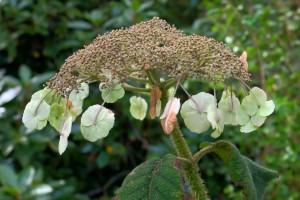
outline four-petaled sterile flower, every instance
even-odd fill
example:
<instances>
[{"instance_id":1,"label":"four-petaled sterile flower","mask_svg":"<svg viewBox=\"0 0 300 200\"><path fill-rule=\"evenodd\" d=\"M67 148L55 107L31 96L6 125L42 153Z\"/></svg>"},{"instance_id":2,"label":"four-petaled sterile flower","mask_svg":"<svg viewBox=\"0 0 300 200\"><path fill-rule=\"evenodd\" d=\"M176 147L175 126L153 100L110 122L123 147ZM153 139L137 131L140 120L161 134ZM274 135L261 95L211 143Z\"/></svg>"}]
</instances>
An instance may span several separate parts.
<instances>
[{"instance_id":1,"label":"four-petaled sterile flower","mask_svg":"<svg viewBox=\"0 0 300 200\"><path fill-rule=\"evenodd\" d=\"M245 132L246 133L251 132L255 130L262 125L265 121L267 116L268 116L274 112L275 106L274 102L271 100L267 101L267 96L265 92L261 89L257 87L253 87L250 91L250 94L244 98L241 105L237 110L236 115L236 119L240 126L241 124L241 132Z\"/></svg>"}]
</instances>

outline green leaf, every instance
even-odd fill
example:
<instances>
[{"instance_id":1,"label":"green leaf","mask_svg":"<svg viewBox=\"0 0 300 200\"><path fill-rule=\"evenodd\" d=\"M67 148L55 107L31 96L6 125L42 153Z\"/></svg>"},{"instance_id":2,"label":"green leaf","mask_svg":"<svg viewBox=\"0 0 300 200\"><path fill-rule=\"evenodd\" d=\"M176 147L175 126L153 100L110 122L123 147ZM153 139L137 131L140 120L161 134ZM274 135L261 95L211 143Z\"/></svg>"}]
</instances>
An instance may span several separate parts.
<instances>
[{"instance_id":1,"label":"green leaf","mask_svg":"<svg viewBox=\"0 0 300 200\"><path fill-rule=\"evenodd\" d=\"M101 89L99 90L103 93L101 95L103 100L104 100L108 103L113 103L117 101L117 100L122 98L124 96L125 92L125 91L122 86L121 84L118 84L114 86L112 90L112 88L107 88Z\"/></svg>"},{"instance_id":2,"label":"green leaf","mask_svg":"<svg viewBox=\"0 0 300 200\"><path fill-rule=\"evenodd\" d=\"M148 106L146 100L140 97L134 96L130 98L130 112L131 114L135 119L142 120L146 117L147 109Z\"/></svg>"},{"instance_id":3,"label":"green leaf","mask_svg":"<svg viewBox=\"0 0 300 200\"><path fill-rule=\"evenodd\" d=\"M22 170L20 174L18 176L18 181L19 189L20 187L22 191L25 191L26 187L31 185L34 177L35 171L35 169L31 166L29 167L28 167Z\"/></svg>"},{"instance_id":4,"label":"green leaf","mask_svg":"<svg viewBox=\"0 0 300 200\"><path fill-rule=\"evenodd\" d=\"M31 71L29 67L25 65L21 65L21 67L20 67L18 72L19 74L19 76L23 82L28 83L30 80L32 75Z\"/></svg>"},{"instance_id":5,"label":"green leaf","mask_svg":"<svg viewBox=\"0 0 300 200\"><path fill-rule=\"evenodd\" d=\"M176 168L176 164L178 161L174 155L167 154L163 159L155 158L145 162L138 166L127 176L123 182L122 186L117 190L117 196L119 200L134 200L138 199L155 200L164 200L168 199L177 200L182 200L185 194L183 194L183 188L180 169Z\"/></svg>"},{"instance_id":6,"label":"green leaf","mask_svg":"<svg viewBox=\"0 0 300 200\"><path fill-rule=\"evenodd\" d=\"M113 112L100 105L93 105L95 106L90 106L82 115L80 128L84 138L92 142L94 142L97 140L107 136L109 132L112 128L114 124L115 117Z\"/></svg>"},{"instance_id":7,"label":"green leaf","mask_svg":"<svg viewBox=\"0 0 300 200\"><path fill-rule=\"evenodd\" d=\"M210 105L214 105L215 99L213 95L206 93L202 92L198 93L200 94L194 95L188 100L183 103L182 106L180 113L183 119L185 124L190 131L193 132L200 134L208 130L210 126L210 123L207 118L207 112L208 108Z\"/></svg>"},{"instance_id":8,"label":"green leaf","mask_svg":"<svg viewBox=\"0 0 300 200\"><path fill-rule=\"evenodd\" d=\"M18 188L18 183L17 176L13 169L10 167L6 165L2 164L0 164L0 181L3 186L5 186L9 187Z\"/></svg>"},{"instance_id":9,"label":"green leaf","mask_svg":"<svg viewBox=\"0 0 300 200\"><path fill-rule=\"evenodd\" d=\"M243 188L243 194L246 200L259 200L263 199L263 196L269 181L277 177L278 173L272 170L262 167L246 157L240 154L239 150L232 144L226 141L221 141L214 143L202 143L200 147L212 147L213 152L228 166L228 170L230 175L232 179L235 183Z\"/></svg>"},{"instance_id":10,"label":"green leaf","mask_svg":"<svg viewBox=\"0 0 300 200\"><path fill-rule=\"evenodd\" d=\"M48 117L50 113L50 106L44 101L41 102L40 100L33 100L35 101L30 101L26 106L23 114L22 121L27 128L32 129L36 129L40 130L44 128L46 126Z\"/></svg>"}]
</instances>

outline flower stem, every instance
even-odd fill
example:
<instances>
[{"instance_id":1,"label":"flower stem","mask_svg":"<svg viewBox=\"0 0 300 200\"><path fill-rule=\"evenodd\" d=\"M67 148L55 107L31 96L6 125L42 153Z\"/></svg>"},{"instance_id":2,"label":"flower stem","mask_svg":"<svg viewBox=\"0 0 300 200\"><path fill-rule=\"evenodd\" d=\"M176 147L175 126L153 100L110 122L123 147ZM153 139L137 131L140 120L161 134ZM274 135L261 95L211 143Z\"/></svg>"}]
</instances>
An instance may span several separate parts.
<instances>
[{"instance_id":1,"label":"flower stem","mask_svg":"<svg viewBox=\"0 0 300 200\"><path fill-rule=\"evenodd\" d=\"M187 181L189 185L190 190L195 199L200 200L207 200L209 199L204 182L201 177L199 173L199 169L198 164L194 162L192 155L178 125L177 123L172 133L171 132L170 137L175 147L177 153L179 157L181 157L185 158L191 162L192 163L182 162L182 166L183 172Z\"/></svg>"},{"instance_id":2,"label":"flower stem","mask_svg":"<svg viewBox=\"0 0 300 200\"><path fill-rule=\"evenodd\" d=\"M150 92L151 90L152 89L145 88L141 88L135 87L125 83L125 84L122 85L123 89L126 91L139 92L137 93Z\"/></svg>"},{"instance_id":3,"label":"flower stem","mask_svg":"<svg viewBox=\"0 0 300 200\"><path fill-rule=\"evenodd\" d=\"M209 147L202 148L202 149L193 155L193 161L196 163L198 163L201 158L206 154L212 152L213 152L213 146L209 146Z\"/></svg>"},{"instance_id":4,"label":"flower stem","mask_svg":"<svg viewBox=\"0 0 300 200\"><path fill-rule=\"evenodd\" d=\"M190 190L193 196L196 200L207 200L209 199L204 182L201 177L199 171L198 163L194 161L192 154L188 146L184 137L183 136L179 126L177 122L174 128L174 129L170 135L170 138L176 150L178 156L182 158L184 158L190 162L181 162L184 175L189 185ZM165 107L168 100L168 94L166 90L165 90L160 89L164 92L162 92L161 104L162 102L162 108L164 108Z\"/></svg>"}]
</instances>

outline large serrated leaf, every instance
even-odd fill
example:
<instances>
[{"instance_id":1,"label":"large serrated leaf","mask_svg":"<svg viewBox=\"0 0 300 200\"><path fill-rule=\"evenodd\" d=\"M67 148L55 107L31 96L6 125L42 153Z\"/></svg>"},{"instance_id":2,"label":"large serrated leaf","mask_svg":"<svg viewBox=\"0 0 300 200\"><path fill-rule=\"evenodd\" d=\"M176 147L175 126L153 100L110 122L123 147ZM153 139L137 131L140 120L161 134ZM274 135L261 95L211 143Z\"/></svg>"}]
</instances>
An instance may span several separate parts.
<instances>
[{"instance_id":1,"label":"large serrated leaf","mask_svg":"<svg viewBox=\"0 0 300 200\"><path fill-rule=\"evenodd\" d=\"M228 166L228 170L230 174L233 181L238 185L243 187L243 195L244 199L249 200L259 200L263 199L264 193L269 181L277 177L278 173L274 171L261 166L244 156L240 154L239 150L232 144L226 141L219 141L215 143L202 143L200 147L212 147L213 152Z\"/></svg>"},{"instance_id":2,"label":"large serrated leaf","mask_svg":"<svg viewBox=\"0 0 300 200\"><path fill-rule=\"evenodd\" d=\"M184 191L182 184L181 174L180 170L175 166L178 161L174 155L168 154L163 159L155 158L145 162L135 168L125 179L121 187L117 192L117 199L120 200L126 199L127 200L135 200L139 199L148 200L164 200L168 199L177 200L181 200L185 196Z\"/></svg>"}]
</instances>

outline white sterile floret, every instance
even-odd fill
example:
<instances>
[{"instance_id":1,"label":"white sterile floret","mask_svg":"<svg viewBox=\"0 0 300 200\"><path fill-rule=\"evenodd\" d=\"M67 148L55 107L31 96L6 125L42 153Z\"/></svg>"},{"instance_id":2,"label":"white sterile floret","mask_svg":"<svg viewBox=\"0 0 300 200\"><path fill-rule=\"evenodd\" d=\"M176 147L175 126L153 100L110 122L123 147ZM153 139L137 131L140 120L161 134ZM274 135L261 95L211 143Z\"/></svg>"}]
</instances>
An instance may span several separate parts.
<instances>
[{"instance_id":1,"label":"white sterile floret","mask_svg":"<svg viewBox=\"0 0 300 200\"><path fill-rule=\"evenodd\" d=\"M97 140L107 136L109 132L112 128L114 124L115 117L113 112L99 105L93 105L88 108L83 114L81 120L81 124L80 128L84 138L92 142L94 142Z\"/></svg>"},{"instance_id":2,"label":"white sterile floret","mask_svg":"<svg viewBox=\"0 0 300 200\"><path fill-rule=\"evenodd\" d=\"M267 116L268 116L274 112L275 106L274 102L271 100L267 101L267 96L265 92L261 89L257 87L253 87L250 91L250 94L244 98L241 105L237 110L236 114L236 118L237 122L241 125L241 132L249 133L255 130L259 127L262 126L265 121Z\"/></svg>"},{"instance_id":3,"label":"white sterile floret","mask_svg":"<svg viewBox=\"0 0 300 200\"><path fill-rule=\"evenodd\" d=\"M200 94L194 95L188 100L183 103L180 113L182 117L187 128L192 132L198 133L198 134L202 133L206 131L210 128L210 123L207 118L207 112L208 108L210 105L214 105L215 99L213 95L203 92L198 93Z\"/></svg>"},{"instance_id":4,"label":"white sterile floret","mask_svg":"<svg viewBox=\"0 0 300 200\"><path fill-rule=\"evenodd\" d=\"M60 138L58 148L60 156L66 149L68 144L68 138L70 134L72 125L72 118L71 116L67 118L62 125L61 129L60 130Z\"/></svg>"},{"instance_id":5,"label":"white sterile floret","mask_svg":"<svg viewBox=\"0 0 300 200\"><path fill-rule=\"evenodd\" d=\"M239 99L233 94L235 93L231 93L224 91L221 99L218 105L219 110L222 111L224 118L224 124L226 124L237 125L238 123L235 118L237 110L237 109L240 105ZM224 94L225 93L227 94Z\"/></svg>"},{"instance_id":6,"label":"white sterile floret","mask_svg":"<svg viewBox=\"0 0 300 200\"><path fill-rule=\"evenodd\" d=\"M35 101L31 101L26 105L23 116L22 117L22 121L27 128L32 129L36 129L40 130L44 128L46 126L48 117L50 113L50 107L45 101L37 100L33 100Z\"/></svg>"},{"instance_id":7,"label":"white sterile floret","mask_svg":"<svg viewBox=\"0 0 300 200\"><path fill-rule=\"evenodd\" d=\"M211 135L211 137L216 138L220 136L224 129L224 118L222 112L215 106L217 105L211 105L208 107L207 114L208 112L207 117L208 120L211 124L213 129L215 129L215 130Z\"/></svg>"},{"instance_id":8,"label":"white sterile floret","mask_svg":"<svg viewBox=\"0 0 300 200\"><path fill-rule=\"evenodd\" d=\"M135 119L142 120L146 117L147 109L148 106L146 100L141 97L134 96L130 98L130 112L131 114Z\"/></svg>"},{"instance_id":9,"label":"white sterile floret","mask_svg":"<svg viewBox=\"0 0 300 200\"><path fill-rule=\"evenodd\" d=\"M101 88L101 83L99 88L102 93L101 95L102 99L106 101L108 103L113 103L117 101L117 100L122 98L124 96L125 92L125 91L122 86L123 85L119 84L116 85L112 88Z\"/></svg>"}]
</instances>

